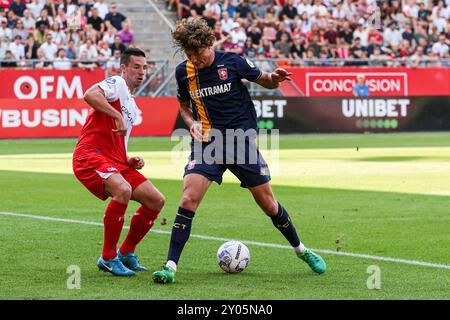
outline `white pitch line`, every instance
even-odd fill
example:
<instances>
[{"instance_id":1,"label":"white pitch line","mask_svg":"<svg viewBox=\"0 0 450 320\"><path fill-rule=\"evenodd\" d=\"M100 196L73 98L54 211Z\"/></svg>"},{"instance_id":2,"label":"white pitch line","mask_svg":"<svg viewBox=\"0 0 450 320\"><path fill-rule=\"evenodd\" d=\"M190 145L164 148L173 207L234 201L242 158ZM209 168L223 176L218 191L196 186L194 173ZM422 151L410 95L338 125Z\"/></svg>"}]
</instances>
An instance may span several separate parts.
<instances>
[{"instance_id":1,"label":"white pitch line","mask_svg":"<svg viewBox=\"0 0 450 320\"><path fill-rule=\"evenodd\" d=\"M450 270L450 265L439 264L420 261L402 259L387 257L353 253L347 252L340 252L324 249L318 249L310 248L313 250L320 253L342 256L346 256L365 259L393 262L403 264ZM35 219L38 220L54 221L59 222L72 223L97 226L103 227L103 223L71 219L56 218L52 217L18 213L6 212L0 212L0 215ZM258 246L285 249L293 250L291 246L251 241L243 240L239 240L246 244ZM222 241L236 240L238 239L233 239L199 235L191 235L192 238L204 239L205 240ZM150 232L162 234L171 234L171 232L157 229L152 229ZM129 229L129 226L124 226L124 229Z\"/></svg>"}]
</instances>

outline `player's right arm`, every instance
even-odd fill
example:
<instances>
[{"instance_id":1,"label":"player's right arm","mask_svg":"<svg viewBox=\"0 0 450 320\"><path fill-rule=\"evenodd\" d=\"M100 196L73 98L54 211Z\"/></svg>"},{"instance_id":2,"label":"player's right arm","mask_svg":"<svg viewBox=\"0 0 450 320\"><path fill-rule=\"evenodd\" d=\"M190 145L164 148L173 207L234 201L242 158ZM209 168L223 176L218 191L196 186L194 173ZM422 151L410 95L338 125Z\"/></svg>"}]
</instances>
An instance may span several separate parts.
<instances>
[{"instance_id":1,"label":"player's right arm","mask_svg":"<svg viewBox=\"0 0 450 320\"><path fill-rule=\"evenodd\" d=\"M190 100L190 95L187 86L186 81L187 75L185 66L182 64L177 67L175 75L177 83L177 96L180 106L179 108L181 117L187 126L190 130L190 134L195 140L202 141L202 128L201 123L195 120L191 107Z\"/></svg>"},{"instance_id":2,"label":"player's right arm","mask_svg":"<svg viewBox=\"0 0 450 320\"><path fill-rule=\"evenodd\" d=\"M202 127L201 123L195 120L190 106L190 101L183 101L179 101L180 106L179 108L182 119L190 130L190 133L193 138L198 141L202 141Z\"/></svg>"},{"instance_id":3,"label":"player's right arm","mask_svg":"<svg viewBox=\"0 0 450 320\"><path fill-rule=\"evenodd\" d=\"M97 84L88 89L84 95L84 100L94 109L105 114L115 119L116 125L116 129L112 130L117 134L123 136L126 134L127 130L122 114L118 111L110 104L106 98L104 90Z\"/></svg>"}]
</instances>

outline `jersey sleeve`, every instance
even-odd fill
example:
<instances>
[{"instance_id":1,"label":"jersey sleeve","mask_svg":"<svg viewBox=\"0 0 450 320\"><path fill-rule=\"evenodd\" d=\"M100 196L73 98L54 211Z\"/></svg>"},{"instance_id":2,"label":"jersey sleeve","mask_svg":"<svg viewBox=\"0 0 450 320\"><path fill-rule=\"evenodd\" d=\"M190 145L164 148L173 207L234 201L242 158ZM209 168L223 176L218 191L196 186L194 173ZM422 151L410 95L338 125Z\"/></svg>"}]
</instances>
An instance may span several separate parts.
<instances>
[{"instance_id":1,"label":"jersey sleeve","mask_svg":"<svg viewBox=\"0 0 450 320\"><path fill-rule=\"evenodd\" d=\"M182 66L178 66L176 70L176 74L175 74L177 86L177 97L179 101L188 101L190 100L190 96L186 84L187 74L185 70L183 70Z\"/></svg>"},{"instance_id":2,"label":"jersey sleeve","mask_svg":"<svg viewBox=\"0 0 450 320\"><path fill-rule=\"evenodd\" d=\"M236 66L237 72L241 78L241 79L244 78L250 81L255 82L260 78L262 73L260 69L256 66L254 64L252 61L236 54L235 56Z\"/></svg>"},{"instance_id":3,"label":"jersey sleeve","mask_svg":"<svg viewBox=\"0 0 450 320\"><path fill-rule=\"evenodd\" d=\"M112 102L118 100L126 91L126 85L125 81L122 77L116 76L112 77L110 77L106 79L99 83L98 84L105 94L105 96L108 102Z\"/></svg>"}]
</instances>

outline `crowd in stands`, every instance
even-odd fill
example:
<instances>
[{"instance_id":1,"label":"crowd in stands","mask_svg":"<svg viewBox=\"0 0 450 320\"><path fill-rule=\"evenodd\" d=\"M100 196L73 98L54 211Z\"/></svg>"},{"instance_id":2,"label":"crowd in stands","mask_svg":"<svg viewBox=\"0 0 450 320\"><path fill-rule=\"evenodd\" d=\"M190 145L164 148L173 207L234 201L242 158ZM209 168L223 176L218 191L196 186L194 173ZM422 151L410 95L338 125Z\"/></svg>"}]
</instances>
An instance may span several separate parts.
<instances>
[{"instance_id":1,"label":"crowd in stands","mask_svg":"<svg viewBox=\"0 0 450 320\"><path fill-rule=\"evenodd\" d=\"M129 19L117 11L117 4L113 2L108 5L102 0L0 0L0 67L29 67L39 69L70 69L74 67L91 70L100 67L106 68L110 74L117 74L120 69L120 55L126 48L135 44L134 36ZM147 50L145 54L149 57L151 51Z\"/></svg>"},{"instance_id":2,"label":"crowd in stands","mask_svg":"<svg viewBox=\"0 0 450 320\"><path fill-rule=\"evenodd\" d=\"M293 59L289 63L310 66L349 65L396 66L406 65L411 67L424 66L449 66L450 24L450 0L387 0L383 1L367 0L167 0L168 10L176 11L178 18L201 17L214 29L217 41L215 45L217 49L232 51L250 58L259 59Z\"/></svg>"},{"instance_id":3,"label":"crowd in stands","mask_svg":"<svg viewBox=\"0 0 450 320\"><path fill-rule=\"evenodd\" d=\"M235 52L253 59L287 59L292 64L309 66L352 65L394 66L449 66L450 24L450 0L212 0L167 0L168 9L176 11L178 18L203 18L214 30L217 40L214 48ZM130 20L118 11L116 3L106 4L104 0L0 0L0 67L30 67L40 69L68 69L75 67L86 69L107 68L111 74L118 73L120 55L127 47L136 45ZM151 51L145 50L149 58Z\"/></svg>"}]
</instances>

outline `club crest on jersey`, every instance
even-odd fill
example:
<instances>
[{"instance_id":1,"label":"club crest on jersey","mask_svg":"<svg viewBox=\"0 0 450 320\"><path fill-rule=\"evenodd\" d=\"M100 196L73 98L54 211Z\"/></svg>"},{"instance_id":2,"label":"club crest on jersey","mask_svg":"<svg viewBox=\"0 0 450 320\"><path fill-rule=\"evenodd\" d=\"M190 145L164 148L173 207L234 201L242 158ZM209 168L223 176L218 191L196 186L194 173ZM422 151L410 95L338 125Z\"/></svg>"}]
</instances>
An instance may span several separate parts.
<instances>
[{"instance_id":1,"label":"club crest on jersey","mask_svg":"<svg viewBox=\"0 0 450 320\"><path fill-rule=\"evenodd\" d=\"M227 68L221 68L217 70L219 71L218 72L220 80L226 80L228 79L228 75Z\"/></svg>"},{"instance_id":2,"label":"club crest on jersey","mask_svg":"<svg viewBox=\"0 0 450 320\"><path fill-rule=\"evenodd\" d=\"M196 164L196 160L192 160L188 163L187 170L190 170L194 168Z\"/></svg>"},{"instance_id":3,"label":"club crest on jersey","mask_svg":"<svg viewBox=\"0 0 450 320\"><path fill-rule=\"evenodd\" d=\"M115 84L116 82L116 80L114 78L110 77L106 79L106 82L109 84Z\"/></svg>"}]
</instances>

